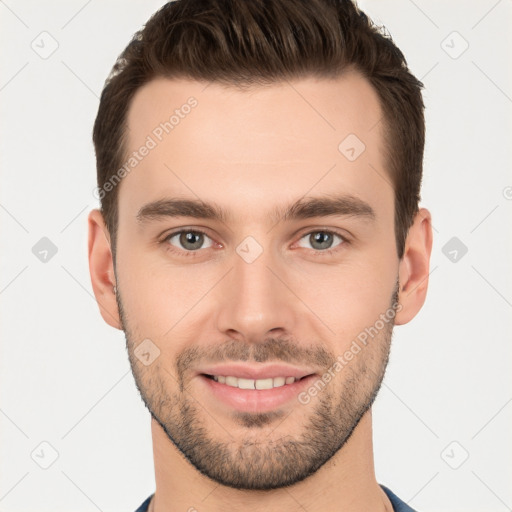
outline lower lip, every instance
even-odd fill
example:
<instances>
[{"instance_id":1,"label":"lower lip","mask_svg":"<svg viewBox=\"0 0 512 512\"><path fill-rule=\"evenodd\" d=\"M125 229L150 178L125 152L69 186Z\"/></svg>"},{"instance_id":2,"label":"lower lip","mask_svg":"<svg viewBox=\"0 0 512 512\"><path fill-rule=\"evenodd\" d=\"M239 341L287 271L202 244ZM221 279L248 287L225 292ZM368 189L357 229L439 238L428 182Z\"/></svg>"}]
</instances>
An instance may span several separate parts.
<instances>
[{"instance_id":1,"label":"lower lip","mask_svg":"<svg viewBox=\"0 0 512 512\"><path fill-rule=\"evenodd\" d=\"M297 399L299 393L311 383L314 379L316 375L312 374L293 383L270 389L264 390L246 390L220 383L203 375L199 375L200 379L207 387L210 392L219 400L230 407L245 412L267 412L285 404L291 400Z\"/></svg>"}]
</instances>

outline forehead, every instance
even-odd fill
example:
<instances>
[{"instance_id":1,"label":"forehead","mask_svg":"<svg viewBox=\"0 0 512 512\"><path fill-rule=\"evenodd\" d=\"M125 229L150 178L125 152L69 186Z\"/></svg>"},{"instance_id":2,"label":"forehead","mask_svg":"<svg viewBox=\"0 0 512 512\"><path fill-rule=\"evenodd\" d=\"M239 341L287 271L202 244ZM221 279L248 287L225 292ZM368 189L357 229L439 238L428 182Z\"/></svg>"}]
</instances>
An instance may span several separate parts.
<instances>
[{"instance_id":1,"label":"forehead","mask_svg":"<svg viewBox=\"0 0 512 512\"><path fill-rule=\"evenodd\" d=\"M393 196L390 180L384 168L381 113L378 97L369 82L357 73L351 72L337 79L308 78L242 90L220 84L180 79L155 79L141 88L133 98L127 118L126 156L135 155L121 184L120 211L123 203L133 209L145 202L171 196L193 197L232 206L244 215L269 203L286 203L305 195L320 195L335 190L360 197L376 205L388 208Z\"/></svg>"}]
</instances>

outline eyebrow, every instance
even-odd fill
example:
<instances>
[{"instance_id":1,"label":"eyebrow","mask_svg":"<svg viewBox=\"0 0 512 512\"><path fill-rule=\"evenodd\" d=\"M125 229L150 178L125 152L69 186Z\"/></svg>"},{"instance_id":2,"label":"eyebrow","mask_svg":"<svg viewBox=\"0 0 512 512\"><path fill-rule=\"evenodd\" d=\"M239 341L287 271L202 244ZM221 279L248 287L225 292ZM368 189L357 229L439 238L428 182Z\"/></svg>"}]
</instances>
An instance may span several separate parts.
<instances>
[{"instance_id":1,"label":"eyebrow","mask_svg":"<svg viewBox=\"0 0 512 512\"><path fill-rule=\"evenodd\" d=\"M361 199L352 195L339 195L333 196L302 198L285 208L279 207L274 208L270 215L270 220L275 223L282 221L299 220L317 217L336 216L356 217L369 221L374 221L376 217L374 209L367 203ZM164 218L187 217L202 219L216 220L225 223L235 217L215 203L211 203L196 199L166 198L147 203L140 208L136 216L138 223L145 223Z\"/></svg>"}]
</instances>

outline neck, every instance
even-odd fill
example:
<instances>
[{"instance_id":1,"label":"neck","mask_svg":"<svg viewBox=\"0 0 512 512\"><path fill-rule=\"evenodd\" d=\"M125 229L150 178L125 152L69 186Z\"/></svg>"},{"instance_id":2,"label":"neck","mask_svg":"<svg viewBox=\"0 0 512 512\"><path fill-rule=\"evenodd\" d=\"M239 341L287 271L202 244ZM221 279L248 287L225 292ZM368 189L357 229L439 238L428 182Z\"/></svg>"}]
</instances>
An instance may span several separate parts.
<instances>
[{"instance_id":1,"label":"neck","mask_svg":"<svg viewBox=\"0 0 512 512\"><path fill-rule=\"evenodd\" d=\"M363 417L345 445L323 466L316 473L292 486L268 491L251 491L234 489L218 484L196 470L182 455L155 420L151 420L155 469L156 491L150 505L150 512L170 512L188 510L202 512L218 512L241 509L248 512L278 510L282 512L295 511L300 508L313 512L328 510L332 511L359 512L370 510L377 512L392 512L393 508L386 495L375 480L373 452L371 409Z\"/></svg>"}]
</instances>

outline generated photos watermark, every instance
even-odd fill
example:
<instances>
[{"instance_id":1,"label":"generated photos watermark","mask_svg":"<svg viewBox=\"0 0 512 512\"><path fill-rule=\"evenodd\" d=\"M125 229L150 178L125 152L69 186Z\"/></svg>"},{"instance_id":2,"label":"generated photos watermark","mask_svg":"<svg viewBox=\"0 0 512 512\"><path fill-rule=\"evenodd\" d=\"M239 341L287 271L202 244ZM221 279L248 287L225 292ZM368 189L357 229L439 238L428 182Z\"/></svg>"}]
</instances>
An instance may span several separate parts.
<instances>
[{"instance_id":1,"label":"generated photos watermark","mask_svg":"<svg viewBox=\"0 0 512 512\"><path fill-rule=\"evenodd\" d=\"M395 302L385 313L381 313L378 320L371 326L366 328L358 334L356 338L352 340L350 347L342 354L338 355L334 363L312 384L298 395L298 400L301 404L305 405L309 403L313 397L323 390L332 379L347 366L362 349L368 345L369 338L374 339L384 327L395 318L396 314L401 311L403 307L399 302Z\"/></svg>"},{"instance_id":2,"label":"generated photos watermark","mask_svg":"<svg viewBox=\"0 0 512 512\"><path fill-rule=\"evenodd\" d=\"M175 109L172 115L166 120L157 125L146 138L144 143L136 150L129 155L123 165L100 187L96 187L93 192L95 198L101 200L119 184L123 178L131 172L154 149L162 142L166 135L172 132L182 121L198 104L197 99L192 96L188 98L186 103L182 104L179 108Z\"/></svg>"}]
</instances>

